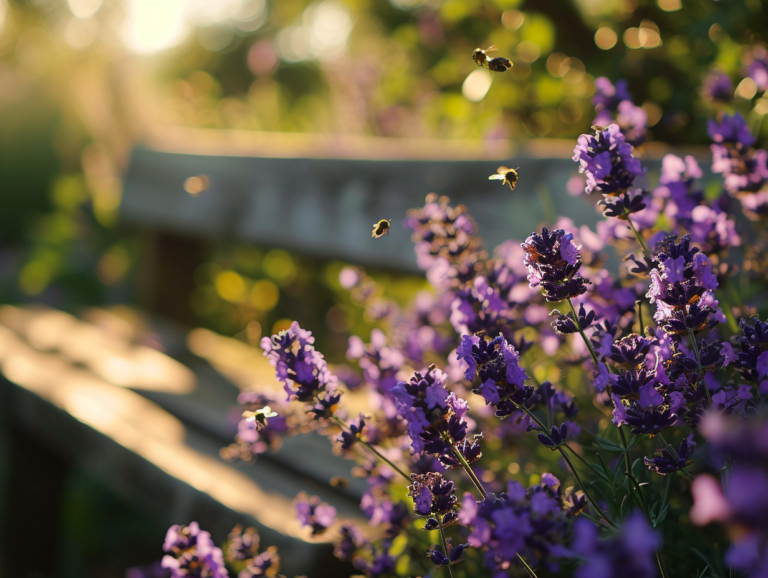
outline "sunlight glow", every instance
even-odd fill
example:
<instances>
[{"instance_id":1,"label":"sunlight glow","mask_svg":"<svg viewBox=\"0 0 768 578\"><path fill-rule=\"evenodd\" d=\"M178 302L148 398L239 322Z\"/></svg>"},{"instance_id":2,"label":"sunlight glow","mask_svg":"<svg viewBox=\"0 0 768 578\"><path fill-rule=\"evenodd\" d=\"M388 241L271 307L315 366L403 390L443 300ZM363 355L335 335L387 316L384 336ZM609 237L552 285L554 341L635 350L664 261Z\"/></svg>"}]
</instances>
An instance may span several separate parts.
<instances>
[{"instance_id":1,"label":"sunlight glow","mask_svg":"<svg viewBox=\"0 0 768 578\"><path fill-rule=\"evenodd\" d=\"M491 73L484 69L480 68L469 74L462 85L462 93L464 97L473 102L479 102L487 95L492 83Z\"/></svg>"},{"instance_id":2,"label":"sunlight glow","mask_svg":"<svg viewBox=\"0 0 768 578\"><path fill-rule=\"evenodd\" d=\"M140 53L149 53L172 47L183 41L188 33L188 29L185 19L186 0L130 0L128 8L128 16L124 30L124 40L130 49Z\"/></svg>"}]
</instances>

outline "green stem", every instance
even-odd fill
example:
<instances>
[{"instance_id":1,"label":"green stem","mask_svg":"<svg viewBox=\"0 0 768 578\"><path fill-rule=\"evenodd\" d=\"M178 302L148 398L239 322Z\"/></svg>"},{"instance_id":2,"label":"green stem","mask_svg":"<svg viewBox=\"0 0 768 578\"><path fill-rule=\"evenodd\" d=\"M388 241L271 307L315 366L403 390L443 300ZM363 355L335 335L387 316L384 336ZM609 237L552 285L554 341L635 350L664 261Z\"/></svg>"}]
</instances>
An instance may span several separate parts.
<instances>
[{"instance_id":1,"label":"green stem","mask_svg":"<svg viewBox=\"0 0 768 578\"><path fill-rule=\"evenodd\" d=\"M580 478L573 464L568 457L567 453L560 447L557 447L566 462L571 470L576 480L588 501L595 511L613 528L617 528L616 524L606 515L589 493L586 488L586 487Z\"/></svg>"},{"instance_id":2,"label":"green stem","mask_svg":"<svg viewBox=\"0 0 768 578\"><path fill-rule=\"evenodd\" d=\"M439 528L443 547L445 555L449 560L448 568L451 578L454 578L454 574L452 566L450 563L450 560L447 542L444 531L443 521L442 516L439 522Z\"/></svg>"},{"instance_id":3,"label":"green stem","mask_svg":"<svg viewBox=\"0 0 768 578\"><path fill-rule=\"evenodd\" d=\"M700 371L703 370L700 359L700 353L698 347L697 341L694 333L692 329L689 329L689 334L698 368ZM697 381L697 386L703 386L710 406L711 408L713 405L712 399L707 384L700 377Z\"/></svg>"},{"instance_id":4,"label":"green stem","mask_svg":"<svg viewBox=\"0 0 768 578\"><path fill-rule=\"evenodd\" d=\"M583 330L580 325L578 319L578 315L570 297L568 297L567 301L573 314L575 324L584 342L587 347L592 358L593 362L595 366L595 370L599 370L599 364L597 356L595 351Z\"/></svg>"},{"instance_id":5,"label":"green stem","mask_svg":"<svg viewBox=\"0 0 768 578\"><path fill-rule=\"evenodd\" d=\"M658 433L657 435L665 448L673 457L676 461L679 460L679 456L673 447L669 444L661 433ZM688 472L686 468L682 468L681 472L682 471L685 475L690 482L695 478ZM665 494L666 497L666 491Z\"/></svg>"},{"instance_id":6,"label":"green stem","mask_svg":"<svg viewBox=\"0 0 768 578\"><path fill-rule=\"evenodd\" d=\"M358 437L358 442L376 457L385 463L410 483L411 482L411 478L397 466L373 447L373 446ZM337 417L332 415L331 419L340 427L351 431L347 424Z\"/></svg>"},{"instance_id":7,"label":"green stem","mask_svg":"<svg viewBox=\"0 0 768 578\"><path fill-rule=\"evenodd\" d=\"M616 528L618 527L616 526L593 499L580 478L575 468L562 447L558 446L556 449L559 451L570 468L586 498L595 511L607 521L611 527ZM521 405L515 404L518 409L522 411L534 421L545 435L549 435L543 423L527 408Z\"/></svg>"},{"instance_id":8,"label":"green stem","mask_svg":"<svg viewBox=\"0 0 768 578\"><path fill-rule=\"evenodd\" d=\"M638 316L640 332L641 335L645 335L645 327L643 318L642 307L642 300L637 300L635 303L637 307L638 311Z\"/></svg>"},{"instance_id":9,"label":"green stem","mask_svg":"<svg viewBox=\"0 0 768 578\"><path fill-rule=\"evenodd\" d=\"M661 576L661 578L666 578L667 576L666 568L659 548L656 548L655 551L657 562Z\"/></svg>"},{"instance_id":10,"label":"green stem","mask_svg":"<svg viewBox=\"0 0 768 578\"><path fill-rule=\"evenodd\" d=\"M628 215L627 217L627 221L630 227L639 243L648 262L648 265L650 265L652 261L652 255L650 250L644 238L640 234L637 230Z\"/></svg>"},{"instance_id":11,"label":"green stem","mask_svg":"<svg viewBox=\"0 0 768 578\"><path fill-rule=\"evenodd\" d=\"M487 495L481 483L460 451L451 443L451 447L456 457L460 461L465 472L472 482L473 484L480 494L483 500L485 500Z\"/></svg>"},{"instance_id":12,"label":"green stem","mask_svg":"<svg viewBox=\"0 0 768 578\"><path fill-rule=\"evenodd\" d=\"M531 568L523 557L523 556L518 553L517 552L517 556L529 574L532 578L537 578L535 571Z\"/></svg>"}]
</instances>

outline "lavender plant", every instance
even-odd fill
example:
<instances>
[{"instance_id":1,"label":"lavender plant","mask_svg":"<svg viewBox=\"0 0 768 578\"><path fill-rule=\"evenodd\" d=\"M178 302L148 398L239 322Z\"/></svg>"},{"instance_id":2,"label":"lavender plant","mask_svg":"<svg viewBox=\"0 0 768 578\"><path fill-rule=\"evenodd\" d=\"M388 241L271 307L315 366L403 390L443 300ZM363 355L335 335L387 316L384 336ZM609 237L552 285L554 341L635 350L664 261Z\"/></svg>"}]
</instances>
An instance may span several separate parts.
<instances>
[{"instance_id":1,"label":"lavender plant","mask_svg":"<svg viewBox=\"0 0 768 578\"><path fill-rule=\"evenodd\" d=\"M585 177L584 193L600 193L599 209L605 217L594 232L563 218L520 241L509 241L488 253L466 208L429 194L423 207L410 211L403 225L412 231L418 261L433 289L404 309L385 300L361 268L345 268L339 281L380 325L365 343L363 336L350 336L347 358L352 366L329 367L310 332L298 325L262 340L262 348L285 388L285 401L247 392L239 400L246 411L227 457L251 460L300 427L316 430L359 466L355 470L369 484L360 505L370 529L335 520L334 508L304 494L297 499L297 517L308 533L336 535L335 554L367 576L545 576L663 578L683 576L767 578L768 536L766 509L768 446L768 326L764 320L766 275L751 246L763 243L768 203L766 156L741 116L719 112L710 124L712 168L720 195L704 194L703 172L694 157L665 156L657 186L646 190L636 183L648 182L638 149L647 136L644 113L633 104L625 83L599 78L596 89L596 127L579 138L572 157ZM170 529L164 564L176 576L223 576L221 553L196 526ZM258 553L258 540L246 532L230 538L230 559L244 567L239 576L275 575L275 554ZM371 402L367 413L350 420L342 403L347 390L368 390ZM731 79L715 71L702 88L711 102L728 103ZM745 71L764 91L768 81L765 51L756 48ZM626 259L618 275L606 269L608 246ZM733 290L736 283L758 288L741 296ZM730 211L736 198L748 220Z\"/></svg>"}]
</instances>

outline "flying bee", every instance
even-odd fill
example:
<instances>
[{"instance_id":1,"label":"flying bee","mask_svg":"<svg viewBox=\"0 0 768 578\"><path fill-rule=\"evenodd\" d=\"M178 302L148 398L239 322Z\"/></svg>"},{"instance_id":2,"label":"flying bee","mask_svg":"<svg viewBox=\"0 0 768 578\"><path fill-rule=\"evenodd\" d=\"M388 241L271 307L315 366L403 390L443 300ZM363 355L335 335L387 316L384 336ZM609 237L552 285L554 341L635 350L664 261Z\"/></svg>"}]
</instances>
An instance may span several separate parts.
<instances>
[{"instance_id":1,"label":"flying bee","mask_svg":"<svg viewBox=\"0 0 768 578\"><path fill-rule=\"evenodd\" d=\"M380 238L386 234L388 237L391 226L391 219L383 219L373 225L372 238Z\"/></svg>"},{"instance_id":2,"label":"flying bee","mask_svg":"<svg viewBox=\"0 0 768 578\"><path fill-rule=\"evenodd\" d=\"M503 72L513 66L512 62L508 59L503 57L496 57L489 60L488 65L490 71Z\"/></svg>"},{"instance_id":3,"label":"flying bee","mask_svg":"<svg viewBox=\"0 0 768 578\"><path fill-rule=\"evenodd\" d=\"M507 184L510 186L511 190L515 190L518 180L518 169L512 169L502 166L497 169L497 174L490 176L488 180L501 180L503 184Z\"/></svg>"},{"instance_id":4,"label":"flying bee","mask_svg":"<svg viewBox=\"0 0 768 578\"><path fill-rule=\"evenodd\" d=\"M498 51L498 49L494 44L484 50L479 48L475 49L472 56L477 65L482 67L487 66L491 71L502 72L512 67L512 63L509 59L502 57L498 57L490 58L487 53Z\"/></svg>"},{"instance_id":5,"label":"flying bee","mask_svg":"<svg viewBox=\"0 0 768 578\"><path fill-rule=\"evenodd\" d=\"M335 476L330 479L330 486L338 488L345 488L349 485L349 481L347 478L340 476Z\"/></svg>"},{"instance_id":6,"label":"flying bee","mask_svg":"<svg viewBox=\"0 0 768 578\"><path fill-rule=\"evenodd\" d=\"M484 50L482 49L476 48L473 53L472 58L476 62L478 66L484 66L488 64L491 60L486 53L498 51L497 45L492 45Z\"/></svg>"},{"instance_id":7,"label":"flying bee","mask_svg":"<svg viewBox=\"0 0 768 578\"><path fill-rule=\"evenodd\" d=\"M268 405L256 411L246 411L242 414L246 419L247 421L255 423L256 429L261 430L267 426L267 419L278 415L275 411L274 413Z\"/></svg>"}]
</instances>

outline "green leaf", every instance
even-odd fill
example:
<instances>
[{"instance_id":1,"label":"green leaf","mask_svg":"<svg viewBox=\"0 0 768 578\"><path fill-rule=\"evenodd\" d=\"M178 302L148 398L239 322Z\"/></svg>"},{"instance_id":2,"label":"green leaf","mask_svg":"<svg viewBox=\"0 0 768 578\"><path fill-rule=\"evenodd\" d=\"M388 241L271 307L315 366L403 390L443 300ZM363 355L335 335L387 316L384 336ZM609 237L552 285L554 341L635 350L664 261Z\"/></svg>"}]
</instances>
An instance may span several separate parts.
<instances>
[{"instance_id":1,"label":"green leaf","mask_svg":"<svg viewBox=\"0 0 768 578\"><path fill-rule=\"evenodd\" d=\"M666 517L669 511L669 503L666 503L661 509L657 516L652 514L652 524L655 529L660 523L661 524Z\"/></svg>"},{"instance_id":2,"label":"green leaf","mask_svg":"<svg viewBox=\"0 0 768 578\"><path fill-rule=\"evenodd\" d=\"M610 441L606 439L601 436L597 436L597 443L600 447L609 451L618 452L623 452L624 450L623 448Z\"/></svg>"}]
</instances>

